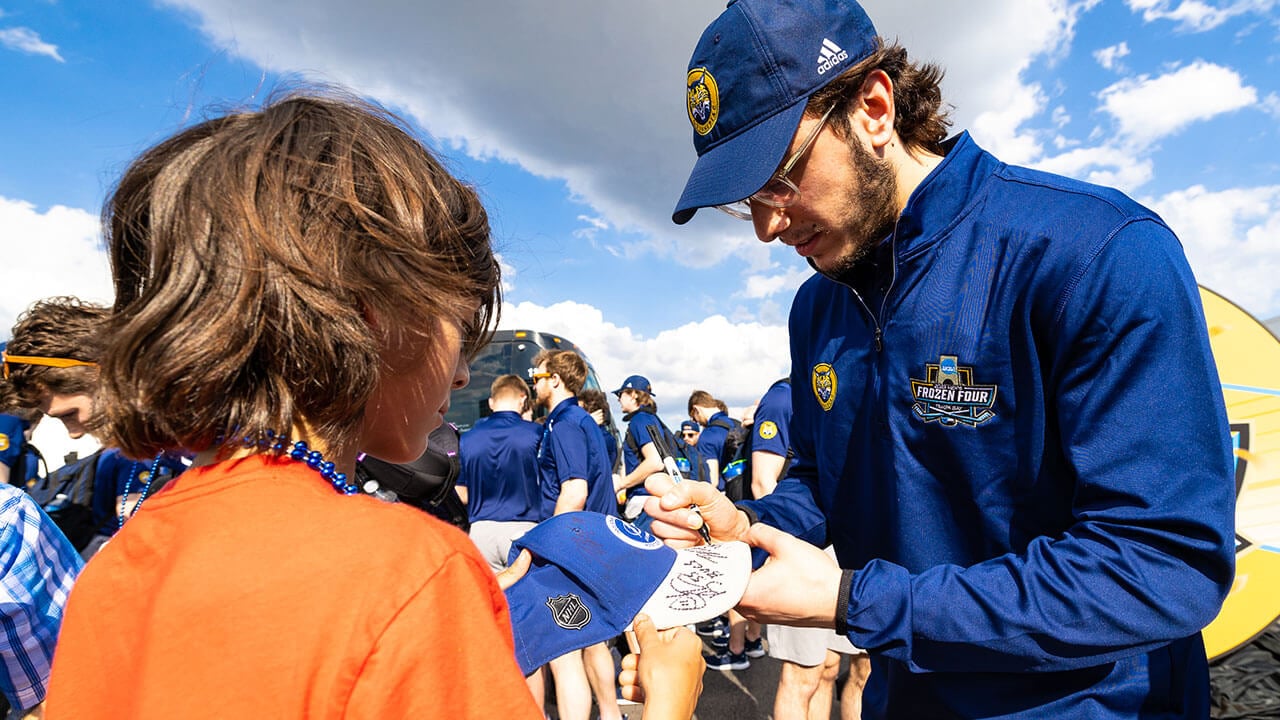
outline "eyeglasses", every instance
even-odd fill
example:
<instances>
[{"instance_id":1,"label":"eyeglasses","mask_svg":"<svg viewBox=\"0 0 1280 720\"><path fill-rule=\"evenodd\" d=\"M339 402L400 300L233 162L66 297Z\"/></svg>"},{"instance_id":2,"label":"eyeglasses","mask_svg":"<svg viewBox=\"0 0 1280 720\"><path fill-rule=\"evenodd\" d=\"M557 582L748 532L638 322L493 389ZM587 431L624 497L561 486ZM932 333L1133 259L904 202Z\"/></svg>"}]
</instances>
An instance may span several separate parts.
<instances>
[{"instance_id":1,"label":"eyeglasses","mask_svg":"<svg viewBox=\"0 0 1280 720\"><path fill-rule=\"evenodd\" d=\"M682 435L686 437L690 437L698 435L698 432L692 431L684 431L683 430Z\"/></svg>"},{"instance_id":2,"label":"eyeglasses","mask_svg":"<svg viewBox=\"0 0 1280 720\"><path fill-rule=\"evenodd\" d=\"M834 105L824 113L819 122L810 132L799 148L781 167L760 190L743 200L728 204L715 206L719 210L733 217L743 220L752 220L750 203L754 202L776 208L783 208L791 206L800 198L800 188L787 177L815 141L835 107Z\"/></svg>"},{"instance_id":3,"label":"eyeglasses","mask_svg":"<svg viewBox=\"0 0 1280 720\"><path fill-rule=\"evenodd\" d=\"M531 372L530 376L535 382L540 379L546 379L551 377L553 373L547 372Z\"/></svg>"},{"instance_id":4,"label":"eyeglasses","mask_svg":"<svg viewBox=\"0 0 1280 720\"><path fill-rule=\"evenodd\" d=\"M3 378L8 379L10 375L10 365L31 365L64 368L81 366L96 367L98 363L66 358L57 358L13 355L0 351L0 362L3 366Z\"/></svg>"}]
</instances>

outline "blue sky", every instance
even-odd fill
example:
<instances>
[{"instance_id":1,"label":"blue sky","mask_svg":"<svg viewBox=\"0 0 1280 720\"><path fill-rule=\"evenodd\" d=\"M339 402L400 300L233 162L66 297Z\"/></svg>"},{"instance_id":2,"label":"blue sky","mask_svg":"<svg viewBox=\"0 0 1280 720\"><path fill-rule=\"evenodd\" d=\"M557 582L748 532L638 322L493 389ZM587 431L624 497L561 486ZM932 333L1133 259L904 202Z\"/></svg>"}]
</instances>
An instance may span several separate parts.
<instances>
[{"instance_id":1,"label":"blue sky","mask_svg":"<svg viewBox=\"0 0 1280 720\"><path fill-rule=\"evenodd\" d=\"M756 242L747 225L704 211L685 227L670 224L670 212L694 159L682 88L688 55L703 27L724 7L723 0L460 3L453 0L169 0L154 3L77 0L0 0L0 319L4 327L35 298L68 292L108 301L106 261L99 248L97 216L104 194L131 156L214 108L250 105L273 87L306 78L345 84L407 116L487 201L508 279L504 325L558 331L583 347L609 386L634 372L651 377L668 421L677 420L690 390L704 387L737 408L751 403L787 368L785 320L792 294L809 271L789 250ZM1199 280L1265 320L1280 312L1280 0L1021 0L954 2L870 0L865 5L882 34L900 39L913 55L947 68L944 91L957 124L1003 159L1120 187L1162 214L1180 235Z\"/></svg>"}]
</instances>

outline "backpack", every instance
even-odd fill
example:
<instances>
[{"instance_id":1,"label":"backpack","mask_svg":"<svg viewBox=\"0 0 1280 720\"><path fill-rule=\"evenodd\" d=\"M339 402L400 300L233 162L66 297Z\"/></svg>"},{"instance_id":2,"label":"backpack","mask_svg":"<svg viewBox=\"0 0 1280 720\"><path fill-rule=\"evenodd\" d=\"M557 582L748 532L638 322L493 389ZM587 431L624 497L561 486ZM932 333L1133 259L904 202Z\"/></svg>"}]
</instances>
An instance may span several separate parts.
<instances>
[{"instance_id":1,"label":"backpack","mask_svg":"<svg viewBox=\"0 0 1280 720\"><path fill-rule=\"evenodd\" d=\"M750 462L752 432L740 423L731 420L726 422L723 418L718 418L708 423L708 427L720 427L727 431L721 454L718 460L721 477L724 481L725 493L733 502L745 499L751 499L750 484Z\"/></svg>"},{"instance_id":2,"label":"backpack","mask_svg":"<svg viewBox=\"0 0 1280 720\"><path fill-rule=\"evenodd\" d=\"M32 444L25 441L22 445L22 450L12 468L10 474L10 484L27 489L34 487L38 482L46 478L48 474L48 466L41 452ZM35 464L35 472L28 481L28 475L31 469L28 463L33 460ZM44 472L40 471L40 465L44 465Z\"/></svg>"},{"instance_id":3,"label":"backpack","mask_svg":"<svg viewBox=\"0 0 1280 720\"><path fill-rule=\"evenodd\" d=\"M706 465L694 449L679 442L675 436L659 419L656 424L661 428L661 438L652 437L644 442L653 441L660 457L670 455L675 461L677 466L687 479L705 482L710 482ZM628 427L626 435L626 444L637 457L642 457L641 448L644 443L638 441Z\"/></svg>"},{"instance_id":4,"label":"backpack","mask_svg":"<svg viewBox=\"0 0 1280 720\"><path fill-rule=\"evenodd\" d=\"M99 450L85 457L55 470L29 489L29 493L67 537L78 552L85 549L98 531L92 508L92 501L96 478L98 461L103 451Z\"/></svg>"},{"instance_id":5,"label":"backpack","mask_svg":"<svg viewBox=\"0 0 1280 720\"><path fill-rule=\"evenodd\" d=\"M446 423L429 435L428 448L417 460L403 464L392 464L367 455L359 459L356 466L357 484L362 487L370 480L376 481L383 489L392 491L400 502L413 506L467 532L470 526L467 508L462 502L454 487L462 466L458 457L459 431L452 423Z\"/></svg>"}]
</instances>

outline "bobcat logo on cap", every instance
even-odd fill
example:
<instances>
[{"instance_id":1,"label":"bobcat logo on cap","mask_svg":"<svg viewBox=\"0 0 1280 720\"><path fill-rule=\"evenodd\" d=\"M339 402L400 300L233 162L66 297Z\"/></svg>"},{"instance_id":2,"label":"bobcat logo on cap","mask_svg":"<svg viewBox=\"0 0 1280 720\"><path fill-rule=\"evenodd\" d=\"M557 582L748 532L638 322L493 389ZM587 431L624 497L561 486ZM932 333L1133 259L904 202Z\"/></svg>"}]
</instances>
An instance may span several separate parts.
<instances>
[{"instance_id":1,"label":"bobcat logo on cap","mask_svg":"<svg viewBox=\"0 0 1280 720\"><path fill-rule=\"evenodd\" d=\"M545 603L552 610L552 618L557 625L568 630L579 630L586 626L591 620L591 614L589 609L582 601L578 595L572 593L548 598Z\"/></svg>"},{"instance_id":2,"label":"bobcat logo on cap","mask_svg":"<svg viewBox=\"0 0 1280 720\"><path fill-rule=\"evenodd\" d=\"M827 363L819 363L812 369L812 386L814 394L824 411L830 411L833 407L837 391L838 380L833 367Z\"/></svg>"},{"instance_id":3,"label":"bobcat logo on cap","mask_svg":"<svg viewBox=\"0 0 1280 720\"><path fill-rule=\"evenodd\" d=\"M687 74L687 101L689 118L696 132L704 136L710 133L718 120L720 102L717 83L714 78L706 68L694 68Z\"/></svg>"}]
</instances>

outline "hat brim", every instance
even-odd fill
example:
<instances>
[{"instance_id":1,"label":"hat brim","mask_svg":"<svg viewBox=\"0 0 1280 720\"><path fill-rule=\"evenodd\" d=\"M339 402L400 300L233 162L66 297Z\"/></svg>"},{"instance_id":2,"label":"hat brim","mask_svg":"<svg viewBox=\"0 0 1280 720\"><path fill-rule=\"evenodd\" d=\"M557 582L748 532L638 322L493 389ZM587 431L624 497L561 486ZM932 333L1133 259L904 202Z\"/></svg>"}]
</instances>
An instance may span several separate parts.
<instances>
[{"instance_id":1,"label":"hat brim","mask_svg":"<svg viewBox=\"0 0 1280 720\"><path fill-rule=\"evenodd\" d=\"M808 104L808 96L797 99L795 103L736 136L722 142L699 157L692 171L672 216L673 223L683 224L689 221L698 209L737 202L750 196L761 188L778 168L794 136Z\"/></svg>"},{"instance_id":2,"label":"hat brim","mask_svg":"<svg viewBox=\"0 0 1280 720\"><path fill-rule=\"evenodd\" d=\"M746 543L734 541L721 544L695 546L677 551L677 559L659 586L651 595L639 612L648 615L658 629L662 629L702 622L720 616L738 604L746 589L752 569L751 550Z\"/></svg>"}]
</instances>

